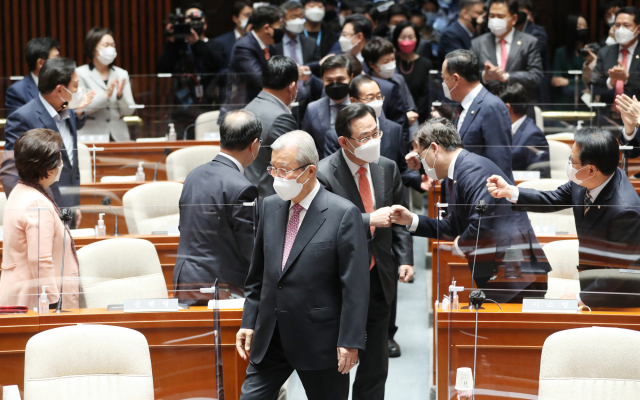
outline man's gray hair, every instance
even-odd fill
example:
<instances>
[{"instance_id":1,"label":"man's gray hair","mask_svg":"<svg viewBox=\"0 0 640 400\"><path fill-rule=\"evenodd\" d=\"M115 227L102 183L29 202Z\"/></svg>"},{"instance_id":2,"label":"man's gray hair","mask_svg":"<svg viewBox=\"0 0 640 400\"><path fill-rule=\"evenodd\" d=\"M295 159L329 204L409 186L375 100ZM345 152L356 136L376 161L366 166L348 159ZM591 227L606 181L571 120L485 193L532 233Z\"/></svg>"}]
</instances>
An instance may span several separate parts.
<instances>
[{"instance_id":1,"label":"man's gray hair","mask_svg":"<svg viewBox=\"0 0 640 400\"><path fill-rule=\"evenodd\" d=\"M423 123L414 134L414 139L422 149L427 148L431 143L435 143L441 146L447 151L452 151L463 147L463 144L459 134L455 126L448 120L444 118L433 118Z\"/></svg>"},{"instance_id":2,"label":"man's gray hair","mask_svg":"<svg viewBox=\"0 0 640 400\"><path fill-rule=\"evenodd\" d=\"M273 151L279 151L289 147L294 147L296 151L295 163L299 166L311 164L317 167L319 162L319 158L315 143L311 135L304 131L300 130L289 132L281 136L270 146Z\"/></svg>"}]
</instances>

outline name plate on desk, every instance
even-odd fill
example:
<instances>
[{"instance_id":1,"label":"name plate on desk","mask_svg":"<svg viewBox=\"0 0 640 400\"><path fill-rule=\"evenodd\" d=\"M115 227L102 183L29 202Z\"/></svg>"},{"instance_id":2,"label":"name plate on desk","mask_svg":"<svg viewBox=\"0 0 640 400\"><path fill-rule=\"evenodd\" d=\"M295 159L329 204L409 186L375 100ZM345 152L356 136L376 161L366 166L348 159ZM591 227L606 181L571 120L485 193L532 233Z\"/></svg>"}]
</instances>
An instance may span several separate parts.
<instances>
[{"instance_id":1,"label":"name plate on desk","mask_svg":"<svg viewBox=\"0 0 640 400\"><path fill-rule=\"evenodd\" d=\"M513 172L514 180L519 181L537 180L540 179L540 171L511 171Z\"/></svg>"},{"instance_id":2,"label":"name plate on desk","mask_svg":"<svg viewBox=\"0 0 640 400\"><path fill-rule=\"evenodd\" d=\"M522 312L538 312L561 313L578 313L578 300L574 299L528 299L523 299Z\"/></svg>"},{"instance_id":3,"label":"name plate on desk","mask_svg":"<svg viewBox=\"0 0 640 400\"><path fill-rule=\"evenodd\" d=\"M556 236L556 227L554 226L541 226L533 225L532 227L536 236Z\"/></svg>"},{"instance_id":4,"label":"name plate on desk","mask_svg":"<svg viewBox=\"0 0 640 400\"><path fill-rule=\"evenodd\" d=\"M178 299L143 299L141 300L124 300L124 312L152 312L175 311L179 311Z\"/></svg>"}]
</instances>

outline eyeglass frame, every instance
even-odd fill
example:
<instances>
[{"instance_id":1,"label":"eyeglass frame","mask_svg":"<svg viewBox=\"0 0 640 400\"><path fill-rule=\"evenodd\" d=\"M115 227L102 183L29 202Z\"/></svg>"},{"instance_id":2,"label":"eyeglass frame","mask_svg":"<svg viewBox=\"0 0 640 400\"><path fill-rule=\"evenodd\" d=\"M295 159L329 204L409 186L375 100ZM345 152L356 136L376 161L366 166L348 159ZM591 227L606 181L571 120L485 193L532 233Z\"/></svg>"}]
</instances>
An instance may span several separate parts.
<instances>
[{"instance_id":1,"label":"eyeglass frame","mask_svg":"<svg viewBox=\"0 0 640 400\"><path fill-rule=\"evenodd\" d=\"M380 100L380 101L384 101L385 100L385 96L381 95L380 94L380 98L377 98L377 97L370 100L368 98L366 99L360 98L358 97L357 99L364 102L366 102L362 104L367 104L367 103Z\"/></svg>"},{"instance_id":2,"label":"eyeglass frame","mask_svg":"<svg viewBox=\"0 0 640 400\"><path fill-rule=\"evenodd\" d=\"M374 139L381 139L383 135L383 131L382 130L378 128L378 131L372 134L372 136L369 136L362 139L357 139L350 137L346 137L347 139L356 141L362 145L366 144L369 140Z\"/></svg>"},{"instance_id":3,"label":"eyeglass frame","mask_svg":"<svg viewBox=\"0 0 640 400\"><path fill-rule=\"evenodd\" d=\"M304 165L299 167L288 171L283 168L277 168L272 166L268 166L266 169L270 176L274 178L279 177L283 178L292 172L303 168L307 168L309 166L314 164L306 164ZM282 170L284 171L284 175L277 175L274 176L270 171L275 170L277 174L277 171ZM297 179L301 176L304 171L296 178Z\"/></svg>"}]
</instances>

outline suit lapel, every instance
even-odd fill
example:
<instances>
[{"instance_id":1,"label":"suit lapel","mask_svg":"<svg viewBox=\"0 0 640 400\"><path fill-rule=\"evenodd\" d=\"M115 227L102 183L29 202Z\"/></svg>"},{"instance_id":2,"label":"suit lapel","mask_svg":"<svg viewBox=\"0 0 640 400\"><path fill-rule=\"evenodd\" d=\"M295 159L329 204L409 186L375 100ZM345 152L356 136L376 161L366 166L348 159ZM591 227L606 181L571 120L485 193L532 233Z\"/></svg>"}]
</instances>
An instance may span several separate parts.
<instances>
[{"instance_id":1,"label":"suit lapel","mask_svg":"<svg viewBox=\"0 0 640 400\"><path fill-rule=\"evenodd\" d=\"M340 184L345 191L351 202L358 207L361 213L365 213L364 205L363 203L357 186L349 168L345 160L341 150L339 150L332 160L332 165L334 166L335 170L334 174Z\"/></svg>"},{"instance_id":2,"label":"suit lapel","mask_svg":"<svg viewBox=\"0 0 640 400\"><path fill-rule=\"evenodd\" d=\"M599 207L606 204L611 197L618 186L620 177L616 169L615 175L603 189L596 199L595 201L586 214L581 222L581 228L588 232L604 213L607 207ZM586 192L585 188L584 192Z\"/></svg>"},{"instance_id":3,"label":"suit lapel","mask_svg":"<svg viewBox=\"0 0 640 400\"><path fill-rule=\"evenodd\" d=\"M636 46L636 48L633 55L631 55L631 62L630 66L629 71L633 71L638 69L640 61L640 46Z\"/></svg>"},{"instance_id":4,"label":"suit lapel","mask_svg":"<svg viewBox=\"0 0 640 400\"><path fill-rule=\"evenodd\" d=\"M574 197L572 198L573 204L577 205L577 212L575 213L576 219L576 226L582 229L582 222L584 219L584 197L586 192L586 188L578 185L573 184L572 186L577 186L577 190L574 190Z\"/></svg>"},{"instance_id":5,"label":"suit lapel","mask_svg":"<svg viewBox=\"0 0 640 400\"><path fill-rule=\"evenodd\" d=\"M495 37L492 33L492 35L487 35L486 51L488 52L488 57L491 62L494 66L498 65L498 63L496 55L496 48ZM482 68L484 68L484 65L481 65Z\"/></svg>"},{"instance_id":6,"label":"suit lapel","mask_svg":"<svg viewBox=\"0 0 640 400\"><path fill-rule=\"evenodd\" d=\"M31 73L30 73L23 79L26 79L26 83L28 87L27 94L27 98L28 96L27 102L37 96L39 92L37 88L37 86L31 75Z\"/></svg>"},{"instance_id":7,"label":"suit lapel","mask_svg":"<svg viewBox=\"0 0 640 400\"><path fill-rule=\"evenodd\" d=\"M476 97L467 111L462 125L459 132L461 138L463 138L465 133L475 118L479 113L481 104L486 94L487 90L483 87L479 94Z\"/></svg>"},{"instance_id":8,"label":"suit lapel","mask_svg":"<svg viewBox=\"0 0 640 400\"><path fill-rule=\"evenodd\" d=\"M522 47L521 34L519 31L515 30L510 49L508 56L506 67L506 72L511 71L512 68L515 62L518 58L520 51Z\"/></svg>"},{"instance_id":9,"label":"suit lapel","mask_svg":"<svg viewBox=\"0 0 640 400\"><path fill-rule=\"evenodd\" d=\"M382 208L384 204L384 195L386 192L384 172L383 168L378 164L378 160L374 163L370 163L369 166L372 179L377 208Z\"/></svg>"},{"instance_id":10,"label":"suit lapel","mask_svg":"<svg viewBox=\"0 0 640 400\"><path fill-rule=\"evenodd\" d=\"M329 97L323 97L323 104L320 108L320 123L322 127L322 134L330 129L331 129L331 122L330 118L331 116L331 112L330 108L331 106Z\"/></svg>"},{"instance_id":11,"label":"suit lapel","mask_svg":"<svg viewBox=\"0 0 640 400\"><path fill-rule=\"evenodd\" d=\"M53 118L49 114L49 113L42 102L42 100L38 98L37 105L38 103L38 108L36 111L38 112L40 120L46 128L54 131L59 133L59 130Z\"/></svg>"},{"instance_id":12,"label":"suit lapel","mask_svg":"<svg viewBox=\"0 0 640 400\"><path fill-rule=\"evenodd\" d=\"M93 81L94 81L102 88L106 90L107 86L104 82L100 74L96 68L92 68L90 75ZM111 74L111 68L110 71L110 76Z\"/></svg>"}]
</instances>

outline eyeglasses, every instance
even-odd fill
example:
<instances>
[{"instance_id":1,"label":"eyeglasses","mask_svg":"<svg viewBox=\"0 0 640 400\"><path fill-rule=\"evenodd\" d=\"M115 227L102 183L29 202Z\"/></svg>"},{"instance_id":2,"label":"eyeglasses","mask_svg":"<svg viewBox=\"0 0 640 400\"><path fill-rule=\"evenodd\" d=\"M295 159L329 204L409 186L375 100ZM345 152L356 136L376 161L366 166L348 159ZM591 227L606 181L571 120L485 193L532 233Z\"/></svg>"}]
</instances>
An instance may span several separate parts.
<instances>
[{"instance_id":1,"label":"eyeglasses","mask_svg":"<svg viewBox=\"0 0 640 400\"><path fill-rule=\"evenodd\" d=\"M290 174L291 173L297 170L308 167L308 166L312 164L307 164L300 167L291 170L287 170L283 168L276 168L272 166L268 166L267 168L267 172L273 177L278 177L283 178Z\"/></svg>"},{"instance_id":2,"label":"eyeglasses","mask_svg":"<svg viewBox=\"0 0 640 400\"><path fill-rule=\"evenodd\" d=\"M356 139L348 137L347 138L347 139L352 140L358 142L362 145L366 144L369 140L374 139L380 139L383 135L383 131L379 130L378 131L373 133L372 136L366 137L362 139Z\"/></svg>"},{"instance_id":3,"label":"eyeglasses","mask_svg":"<svg viewBox=\"0 0 640 400\"><path fill-rule=\"evenodd\" d=\"M587 164L586 164L578 162L574 162L571 156L569 156L568 159L568 163L572 165L576 164L581 165L589 165Z\"/></svg>"},{"instance_id":4,"label":"eyeglasses","mask_svg":"<svg viewBox=\"0 0 640 400\"><path fill-rule=\"evenodd\" d=\"M358 98L358 100L359 100L366 103L371 102L377 100L384 101L386 97L379 94L376 96L369 96L365 98Z\"/></svg>"}]
</instances>

